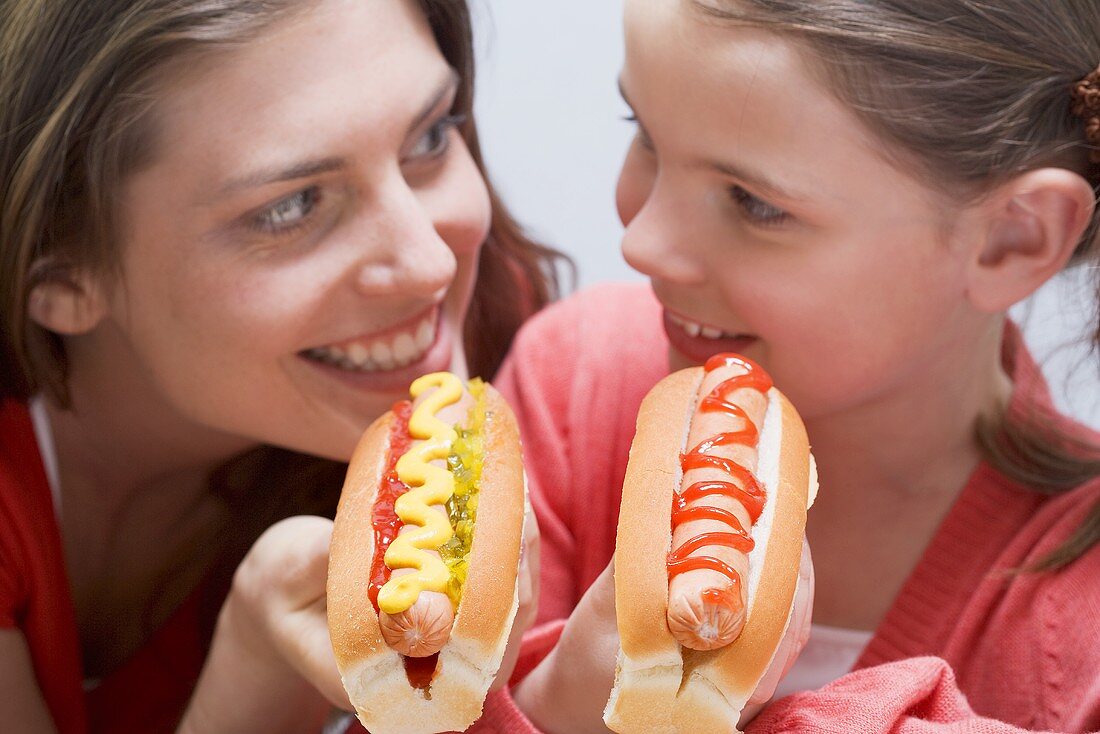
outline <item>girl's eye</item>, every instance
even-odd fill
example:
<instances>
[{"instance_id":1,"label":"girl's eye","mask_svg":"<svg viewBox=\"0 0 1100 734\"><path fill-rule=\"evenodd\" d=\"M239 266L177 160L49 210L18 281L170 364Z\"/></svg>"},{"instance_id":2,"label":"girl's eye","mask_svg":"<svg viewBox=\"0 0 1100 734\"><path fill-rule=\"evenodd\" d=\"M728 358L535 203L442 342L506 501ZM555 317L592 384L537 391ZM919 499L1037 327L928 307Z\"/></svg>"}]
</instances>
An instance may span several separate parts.
<instances>
[{"instance_id":1,"label":"girl's eye","mask_svg":"<svg viewBox=\"0 0 1100 734\"><path fill-rule=\"evenodd\" d=\"M466 119L465 115L448 115L437 122L419 139L414 147L406 156L407 160L429 159L437 157L446 152L450 143L450 132L460 126Z\"/></svg>"},{"instance_id":2,"label":"girl's eye","mask_svg":"<svg viewBox=\"0 0 1100 734\"><path fill-rule=\"evenodd\" d=\"M653 143L645 129L640 123L638 119L635 115L631 114L623 117L624 121L635 125L637 129L637 139L643 148L651 151L654 150Z\"/></svg>"},{"instance_id":3,"label":"girl's eye","mask_svg":"<svg viewBox=\"0 0 1100 734\"><path fill-rule=\"evenodd\" d=\"M257 215L253 223L255 228L261 231L273 234L283 233L294 229L302 225L316 207L320 199L320 189L316 186L311 186L287 197L277 202Z\"/></svg>"},{"instance_id":4,"label":"girl's eye","mask_svg":"<svg viewBox=\"0 0 1100 734\"><path fill-rule=\"evenodd\" d=\"M751 223L759 225L774 225L781 224L790 217L786 212L756 197L740 186L735 185L730 188L730 195L743 214Z\"/></svg>"}]
</instances>

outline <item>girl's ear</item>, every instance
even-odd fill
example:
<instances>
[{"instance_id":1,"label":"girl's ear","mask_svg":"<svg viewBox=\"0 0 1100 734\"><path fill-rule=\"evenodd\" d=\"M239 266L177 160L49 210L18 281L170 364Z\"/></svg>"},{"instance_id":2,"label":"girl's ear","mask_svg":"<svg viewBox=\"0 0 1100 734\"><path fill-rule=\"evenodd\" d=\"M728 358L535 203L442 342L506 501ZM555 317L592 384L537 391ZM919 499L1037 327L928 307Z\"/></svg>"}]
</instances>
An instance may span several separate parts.
<instances>
[{"instance_id":1,"label":"girl's ear","mask_svg":"<svg viewBox=\"0 0 1100 734\"><path fill-rule=\"evenodd\" d=\"M99 324L108 313L108 301L106 291L101 278L85 273L74 273L70 272L61 277L51 277L34 286L30 294L28 308L31 319L44 329L63 335L79 335L89 332Z\"/></svg>"},{"instance_id":2,"label":"girl's ear","mask_svg":"<svg viewBox=\"0 0 1100 734\"><path fill-rule=\"evenodd\" d=\"M989 196L981 206L985 211L984 237L971 257L968 290L972 304L984 312L999 312L1028 297L1066 265L1076 249L1093 213L1095 202L1095 193L1083 177L1067 169L1047 168L1028 172L1009 181Z\"/></svg>"}]
</instances>

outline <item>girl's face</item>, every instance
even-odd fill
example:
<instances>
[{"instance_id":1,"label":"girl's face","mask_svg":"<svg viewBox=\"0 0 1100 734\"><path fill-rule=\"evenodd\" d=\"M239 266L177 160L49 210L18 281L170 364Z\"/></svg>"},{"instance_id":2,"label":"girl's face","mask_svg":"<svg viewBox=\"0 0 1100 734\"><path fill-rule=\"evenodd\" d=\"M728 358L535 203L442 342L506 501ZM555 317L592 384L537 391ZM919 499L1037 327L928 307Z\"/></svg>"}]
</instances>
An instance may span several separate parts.
<instances>
[{"instance_id":1,"label":"girl's face","mask_svg":"<svg viewBox=\"0 0 1100 734\"><path fill-rule=\"evenodd\" d=\"M880 156L881 144L807 71L806 62L793 46L765 32L712 22L683 0L628 0L626 12L626 59L621 78L622 92L637 117L638 132L623 166L617 192L618 209L626 230L622 251L630 264L649 277L663 306L673 369L701 363L716 351L739 351L763 364L806 417L878 398L921 370L932 369L956 355L979 318L966 305L962 247L947 233L955 229L933 194Z\"/></svg>"},{"instance_id":2,"label":"girl's face","mask_svg":"<svg viewBox=\"0 0 1100 734\"><path fill-rule=\"evenodd\" d=\"M461 332L490 215L486 186L450 116L458 79L439 51L425 19L410 0L324 0L232 52L207 59L172 77L157 105L153 161L129 179L122 200L124 239L121 283L112 291L110 314L99 335L139 366L151 399L218 433L346 460L366 425L404 395L415 376L437 370L466 371Z\"/></svg>"}]
</instances>

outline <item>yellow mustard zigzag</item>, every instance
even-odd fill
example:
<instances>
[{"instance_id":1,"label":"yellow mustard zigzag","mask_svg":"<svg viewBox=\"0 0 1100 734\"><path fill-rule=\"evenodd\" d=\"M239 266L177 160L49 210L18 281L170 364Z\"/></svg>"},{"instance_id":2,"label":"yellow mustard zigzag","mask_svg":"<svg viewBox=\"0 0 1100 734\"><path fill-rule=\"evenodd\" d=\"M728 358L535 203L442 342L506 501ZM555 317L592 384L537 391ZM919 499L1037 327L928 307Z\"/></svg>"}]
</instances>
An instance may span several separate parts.
<instances>
[{"instance_id":1,"label":"yellow mustard zigzag","mask_svg":"<svg viewBox=\"0 0 1100 734\"><path fill-rule=\"evenodd\" d=\"M378 596L379 609L388 614L398 614L412 606L423 589L446 594L450 573L442 560L424 549L436 550L452 538L453 530L446 515L432 509L431 505L444 505L452 496L455 484L454 477L448 469L430 464L434 460L446 460L457 437L456 429L435 417L439 410L458 401L462 394L462 381L451 373L434 373L418 378L409 389L414 399L433 387L439 388L415 409L409 421L409 431L412 438L425 441L399 458L396 467L398 477L411 489L398 498L394 510L406 526L420 526L415 530L403 532L394 539L385 553L384 562L392 569L414 568L417 572L391 578L380 590Z\"/></svg>"}]
</instances>

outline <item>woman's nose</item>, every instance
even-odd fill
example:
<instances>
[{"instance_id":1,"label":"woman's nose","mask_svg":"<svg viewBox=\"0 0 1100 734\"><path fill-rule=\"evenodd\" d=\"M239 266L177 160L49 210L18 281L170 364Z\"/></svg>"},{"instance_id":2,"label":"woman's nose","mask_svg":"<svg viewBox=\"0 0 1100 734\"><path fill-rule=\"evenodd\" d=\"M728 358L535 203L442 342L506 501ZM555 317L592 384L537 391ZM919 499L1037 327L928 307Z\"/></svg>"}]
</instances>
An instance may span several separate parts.
<instances>
[{"instance_id":1,"label":"woman's nose","mask_svg":"<svg viewBox=\"0 0 1100 734\"><path fill-rule=\"evenodd\" d=\"M458 266L456 254L440 232L429 208L425 207L410 189L390 194L376 221L377 234L382 241L379 250L365 255L360 262L356 284L365 295L374 296L399 292L408 296L434 297L447 289L455 278Z\"/></svg>"}]
</instances>

